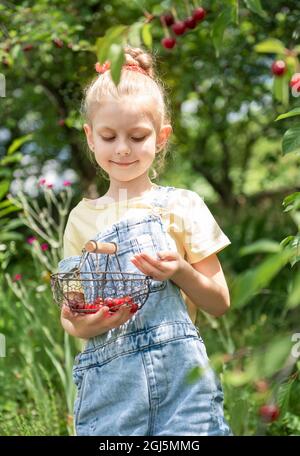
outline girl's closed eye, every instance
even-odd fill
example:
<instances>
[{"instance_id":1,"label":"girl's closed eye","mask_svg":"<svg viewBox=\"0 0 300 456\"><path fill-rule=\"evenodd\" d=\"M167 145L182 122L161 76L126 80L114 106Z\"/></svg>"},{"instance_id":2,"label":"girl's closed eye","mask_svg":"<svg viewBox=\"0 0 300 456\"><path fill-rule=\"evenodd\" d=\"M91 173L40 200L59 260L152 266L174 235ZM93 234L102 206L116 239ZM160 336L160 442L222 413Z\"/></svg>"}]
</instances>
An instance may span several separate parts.
<instances>
[{"instance_id":1,"label":"girl's closed eye","mask_svg":"<svg viewBox=\"0 0 300 456\"><path fill-rule=\"evenodd\" d=\"M131 139L138 142L139 141L141 141L145 139L147 137L145 136L141 137L132 137ZM111 138L103 137L102 138L103 140L108 141L112 141L116 138L114 137L109 137Z\"/></svg>"}]
</instances>

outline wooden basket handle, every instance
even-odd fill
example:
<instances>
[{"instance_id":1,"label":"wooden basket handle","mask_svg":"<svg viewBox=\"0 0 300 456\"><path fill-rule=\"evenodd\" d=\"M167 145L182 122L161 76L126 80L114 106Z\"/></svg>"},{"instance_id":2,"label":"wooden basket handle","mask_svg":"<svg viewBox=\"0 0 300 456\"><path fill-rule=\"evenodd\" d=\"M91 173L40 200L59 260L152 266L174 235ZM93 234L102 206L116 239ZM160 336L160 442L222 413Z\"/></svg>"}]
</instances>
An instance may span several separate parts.
<instances>
[{"instance_id":1,"label":"wooden basket handle","mask_svg":"<svg viewBox=\"0 0 300 456\"><path fill-rule=\"evenodd\" d=\"M117 250L117 244L113 243L105 243L93 240L89 240L85 245L85 250L91 253L116 254Z\"/></svg>"}]
</instances>

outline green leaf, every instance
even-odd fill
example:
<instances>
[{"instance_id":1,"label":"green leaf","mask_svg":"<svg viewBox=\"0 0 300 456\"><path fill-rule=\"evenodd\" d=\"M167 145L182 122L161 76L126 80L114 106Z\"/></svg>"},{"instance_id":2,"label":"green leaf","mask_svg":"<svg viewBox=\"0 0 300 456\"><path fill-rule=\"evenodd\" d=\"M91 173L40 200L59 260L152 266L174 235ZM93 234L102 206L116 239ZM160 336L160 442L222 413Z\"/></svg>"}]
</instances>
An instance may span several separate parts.
<instances>
[{"instance_id":1,"label":"green leaf","mask_svg":"<svg viewBox=\"0 0 300 456\"><path fill-rule=\"evenodd\" d=\"M108 29L104 37L98 38L96 42L97 57L100 64L103 64L107 60L109 60L109 56L110 48L112 44L119 44L123 43L125 37L129 29L129 26L119 25L112 27Z\"/></svg>"},{"instance_id":2,"label":"green leaf","mask_svg":"<svg viewBox=\"0 0 300 456\"><path fill-rule=\"evenodd\" d=\"M16 241L22 241L24 240L24 236L22 234L15 232L8 232L6 233L0 233L0 242L5 242L13 240Z\"/></svg>"},{"instance_id":3,"label":"green leaf","mask_svg":"<svg viewBox=\"0 0 300 456\"><path fill-rule=\"evenodd\" d=\"M260 352L253 355L253 360L251 361L248 369L252 374L253 379L266 378L270 377L278 371L283 368L286 361L291 351L292 345L291 337L290 336L278 337L273 341L265 348Z\"/></svg>"},{"instance_id":4,"label":"green leaf","mask_svg":"<svg viewBox=\"0 0 300 456\"><path fill-rule=\"evenodd\" d=\"M262 8L260 0L244 0L247 7L253 12L259 15L264 18L267 16L266 12Z\"/></svg>"},{"instance_id":5,"label":"green leaf","mask_svg":"<svg viewBox=\"0 0 300 456\"><path fill-rule=\"evenodd\" d=\"M9 155L13 154L16 150L20 148L22 144L32 139L33 138L33 134L29 134L18 138L13 141L9 148L7 153Z\"/></svg>"},{"instance_id":6,"label":"green leaf","mask_svg":"<svg viewBox=\"0 0 300 456\"><path fill-rule=\"evenodd\" d=\"M293 248L285 248L287 249L278 253L271 255L257 267L243 273L235 279L232 289L232 305L236 308L243 308L254 296L256 294L272 280L276 275L287 263L294 254Z\"/></svg>"},{"instance_id":7,"label":"green leaf","mask_svg":"<svg viewBox=\"0 0 300 456\"><path fill-rule=\"evenodd\" d=\"M284 416L288 410L288 408L290 400L291 390L293 385L295 381L295 378L291 380L284 383L279 386L277 396L278 405L280 409L281 416Z\"/></svg>"},{"instance_id":8,"label":"green leaf","mask_svg":"<svg viewBox=\"0 0 300 456\"><path fill-rule=\"evenodd\" d=\"M7 208L8 209L0 210L0 218L1 218L6 215L10 213L15 212L21 210L21 209L17 207L12 205L13 206L11 206Z\"/></svg>"},{"instance_id":9,"label":"green leaf","mask_svg":"<svg viewBox=\"0 0 300 456\"><path fill-rule=\"evenodd\" d=\"M14 60L17 60L19 58L21 51L21 45L19 44L17 44L13 46L10 52L11 52L11 55Z\"/></svg>"},{"instance_id":10,"label":"green leaf","mask_svg":"<svg viewBox=\"0 0 300 456\"><path fill-rule=\"evenodd\" d=\"M212 32L212 38L213 42L216 52L216 56L219 57L219 54L220 48L223 42L223 37L225 30L228 25L228 24L232 22L232 8L231 8L226 7L222 12L217 18L214 23L213 25Z\"/></svg>"},{"instance_id":11,"label":"green leaf","mask_svg":"<svg viewBox=\"0 0 300 456\"><path fill-rule=\"evenodd\" d=\"M5 156L0 162L1 166L6 166L13 163L17 163L21 161L23 157L22 153L16 153L13 155L9 156Z\"/></svg>"},{"instance_id":12,"label":"green leaf","mask_svg":"<svg viewBox=\"0 0 300 456\"><path fill-rule=\"evenodd\" d=\"M276 99L284 105L286 106L288 105L289 93L289 89L287 77L285 76L278 77L274 76L273 81L273 92Z\"/></svg>"},{"instance_id":13,"label":"green leaf","mask_svg":"<svg viewBox=\"0 0 300 456\"><path fill-rule=\"evenodd\" d=\"M285 51L285 47L283 43L279 40L271 38L263 41L254 46L254 50L257 52L262 53L283 54Z\"/></svg>"},{"instance_id":14,"label":"green leaf","mask_svg":"<svg viewBox=\"0 0 300 456\"><path fill-rule=\"evenodd\" d=\"M300 305L300 273L299 273L293 278L292 287L290 291L286 305L287 309L292 309Z\"/></svg>"},{"instance_id":15,"label":"green leaf","mask_svg":"<svg viewBox=\"0 0 300 456\"><path fill-rule=\"evenodd\" d=\"M239 4L238 0L230 0L230 2L232 9L232 20L234 23L238 25L239 23Z\"/></svg>"},{"instance_id":16,"label":"green leaf","mask_svg":"<svg viewBox=\"0 0 300 456\"><path fill-rule=\"evenodd\" d=\"M273 94L276 100L277 100L280 102L282 102L282 98L283 86L282 88L283 81L281 77L273 77Z\"/></svg>"},{"instance_id":17,"label":"green leaf","mask_svg":"<svg viewBox=\"0 0 300 456\"><path fill-rule=\"evenodd\" d=\"M295 116L300 115L300 108L294 108L294 109L286 113L280 115L274 120L276 121L287 118Z\"/></svg>"},{"instance_id":18,"label":"green leaf","mask_svg":"<svg viewBox=\"0 0 300 456\"><path fill-rule=\"evenodd\" d=\"M8 191L10 186L10 182L6 180L1 182L0 183L0 200L6 195Z\"/></svg>"},{"instance_id":19,"label":"green leaf","mask_svg":"<svg viewBox=\"0 0 300 456\"><path fill-rule=\"evenodd\" d=\"M144 44L150 49L152 49L152 38L151 29L151 25L149 22L148 24L144 24L142 28L142 32L141 33Z\"/></svg>"},{"instance_id":20,"label":"green leaf","mask_svg":"<svg viewBox=\"0 0 300 456\"><path fill-rule=\"evenodd\" d=\"M241 256L252 254L261 253L276 253L282 250L282 248L279 243L268 239L261 239L249 245L244 247L240 249L239 254Z\"/></svg>"},{"instance_id":21,"label":"green leaf","mask_svg":"<svg viewBox=\"0 0 300 456\"><path fill-rule=\"evenodd\" d=\"M51 360L61 380L63 386L66 391L68 384L67 386L66 374L60 363L55 357L51 351L46 347L44 347L47 354Z\"/></svg>"},{"instance_id":22,"label":"green leaf","mask_svg":"<svg viewBox=\"0 0 300 456\"><path fill-rule=\"evenodd\" d=\"M110 48L109 55L109 59L111 63L111 75L112 79L117 86L119 82L123 63L124 63L125 59L124 53L122 45L114 44L112 44Z\"/></svg>"},{"instance_id":23,"label":"green leaf","mask_svg":"<svg viewBox=\"0 0 300 456\"><path fill-rule=\"evenodd\" d=\"M298 210L300 207L300 192L294 192L294 193L285 197L282 204L284 208L284 212L288 212L291 210Z\"/></svg>"},{"instance_id":24,"label":"green leaf","mask_svg":"<svg viewBox=\"0 0 300 456\"><path fill-rule=\"evenodd\" d=\"M300 126L295 126L286 131L283 137L282 144L282 149L284 154L286 154L292 152L300 151Z\"/></svg>"},{"instance_id":25,"label":"green leaf","mask_svg":"<svg viewBox=\"0 0 300 456\"><path fill-rule=\"evenodd\" d=\"M128 43L134 47L140 47L141 45L141 30L143 26L143 23L141 22L135 22L130 28L128 34Z\"/></svg>"}]
</instances>

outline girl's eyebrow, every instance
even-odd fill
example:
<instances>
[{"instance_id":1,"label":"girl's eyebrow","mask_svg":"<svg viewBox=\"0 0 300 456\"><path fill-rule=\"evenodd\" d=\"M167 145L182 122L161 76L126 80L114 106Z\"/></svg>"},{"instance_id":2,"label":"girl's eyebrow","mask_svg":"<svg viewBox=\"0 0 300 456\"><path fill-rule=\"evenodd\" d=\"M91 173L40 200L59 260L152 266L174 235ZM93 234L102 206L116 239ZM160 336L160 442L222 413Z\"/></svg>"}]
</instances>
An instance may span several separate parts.
<instances>
[{"instance_id":1,"label":"girl's eyebrow","mask_svg":"<svg viewBox=\"0 0 300 456\"><path fill-rule=\"evenodd\" d=\"M136 129L141 129L149 131L151 131L151 129L147 126L139 125L135 127L131 127L133 128L129 129L129 131L138 130ZM102 126L98 127L98 130L109 130L114 132L115 131L111 128L107 126Z\"/></svg>"}]
</instances>

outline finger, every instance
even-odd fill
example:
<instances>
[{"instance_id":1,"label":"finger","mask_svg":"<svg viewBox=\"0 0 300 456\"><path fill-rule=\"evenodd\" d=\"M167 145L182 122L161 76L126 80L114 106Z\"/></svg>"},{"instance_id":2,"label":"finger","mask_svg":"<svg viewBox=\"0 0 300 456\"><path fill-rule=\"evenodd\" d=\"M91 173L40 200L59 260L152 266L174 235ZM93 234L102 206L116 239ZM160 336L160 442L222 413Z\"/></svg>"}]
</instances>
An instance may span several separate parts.
<instances>
[{"instance_id":1,"label":"finger","mask_svg":"<svg viewBox=\"0 0 300 456\"><path fill-rule=\"evenodd\" d=\"M130 312L131 308L131 306L121 306L117 311L111 314L110 313L109 319L110 317L110 325L114 326L118 326L124 323L131 318L134 314Z\"/></svg>"},{"instance_id":2,"label":"finger","mask_svg":"<svg viewBox=\"0 0 300 456\"><path fill-rule=\"evenodd\" d=\"M69 307L65 304L63 304L61 312L63 317L66 318L70 317L71 315L72 317L72 313Z\"/></svg>"},{"instance_id":3,"label":"finger","mask_svg":"<svg viewBox=\"0 0 300 456\"><path fill-rule=\"evenodd\" d=\"M148 275L152 276L153 271L146 266L146 262L140 258L134 258L131 260L134 265L142 272L146 275Z\"/></svg>"},{"instance_id":4,"label":"finger","mask_svg":"<svg viewBox=\"0 0 300 456\"><path fill-rule=\"evenodd\" d=\"M138 258L135 258L131 261L146 275L148 275L159 280L159 275L165 271L160 268L159 270L156 266L157 265L152 265L149 263L147 259L146 259L141 256L143 254L139 254ZM134 260L135 261L137 262L135 264Z\"/></svg>"},{"instance_id":5,"label":"finger","mask_svg":"<svg viewBox=\"0 0 300 456\"><path fill-rule=\"evenodd\" d=\"M68 306L63 306L62 315L65 318L71 321L71 320L75 320L74 319L82 316L83 314L77 312L73 310Z\"/></svg>"},{"instance_id":6,"label":"finger","mask_svg":"<svg viewBox=\"0 0 300 456\"><path fill-rule=\"evenodd\" d=\"M86 313L86 318L90 320L90 321L94 321L103 320L103 318L106 318L109 314L109 307L107 306L103 306L95 312L87 314Z\"/></svg>"},{"instance_id":7,"label":"finger","mask_svg":"<svg viewBox=\"0 0 300 456\"><path fill-rule=\"evenodd\" d=\"M142 253L140 254L142 258L143 259L156 269L162 272L166 271L165 270L161 263L161 260L157 260L146 253Z\"/></svg>"}]
</instances>

